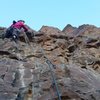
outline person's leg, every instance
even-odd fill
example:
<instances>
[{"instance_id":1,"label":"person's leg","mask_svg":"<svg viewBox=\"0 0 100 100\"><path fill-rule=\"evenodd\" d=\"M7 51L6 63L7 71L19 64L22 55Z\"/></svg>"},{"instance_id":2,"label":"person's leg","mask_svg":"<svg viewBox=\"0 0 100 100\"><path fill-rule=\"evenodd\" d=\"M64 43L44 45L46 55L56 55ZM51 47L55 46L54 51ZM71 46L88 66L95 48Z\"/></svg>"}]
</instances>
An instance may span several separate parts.
<instances>
[{"instance_id":1,"label":"person's leg","mask_svg":"<svg viewBox=\"0 0 100 100\"><path fill-rule=\"evenodd\" d=\"M12 39L16 42L19 40L19 36L20 32L19 33L18 29L14 28L12 36Z\"/></svg>"},{"instance_id":2,"label":"person's leg","mask_svg":"<svg viewBox=\"0 0 100 100\"><path fill-rule=\"evenodd\" d=\"M15 47L15 51L19 52L18 51L20 50L19 41L18 42L19 37L19 33L15 27L13 30L12 36L12 40L15 42L13 42Z\"/></svg>"},{"instance_id":3,"label":"person's leg","mask_svg":"<svg viewBox=\"0 0 100 100\"><path fill-rule=\"evenodd\" d=\"M12 28L8 28L5 33L4 36L4 38L8 38L12 37Z\"/></svg>"}]
</instances>

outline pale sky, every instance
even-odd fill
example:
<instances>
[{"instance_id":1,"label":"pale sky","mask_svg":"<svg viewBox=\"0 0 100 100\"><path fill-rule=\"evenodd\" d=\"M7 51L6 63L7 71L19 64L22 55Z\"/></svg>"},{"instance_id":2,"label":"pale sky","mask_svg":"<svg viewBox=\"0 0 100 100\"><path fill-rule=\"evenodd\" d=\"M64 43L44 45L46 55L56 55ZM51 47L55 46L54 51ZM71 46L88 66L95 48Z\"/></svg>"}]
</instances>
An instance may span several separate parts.
<instances>
[{"instance_id":1,"label":"pale sky","mask_svg":"<svg viewBox=\"0 0 100 100\"><path fill-rule=\"evenodd\" d=\"M77 27L83 24L90 24L94 25L98 27L100 27L100 0L0 0L0 26L7 27L11 24L13 20L25 20L25 23L35 30L37 30L38 31L43 25L56 27L62 30L67 24L70 24Z\"/></svg>"}]
</instances>

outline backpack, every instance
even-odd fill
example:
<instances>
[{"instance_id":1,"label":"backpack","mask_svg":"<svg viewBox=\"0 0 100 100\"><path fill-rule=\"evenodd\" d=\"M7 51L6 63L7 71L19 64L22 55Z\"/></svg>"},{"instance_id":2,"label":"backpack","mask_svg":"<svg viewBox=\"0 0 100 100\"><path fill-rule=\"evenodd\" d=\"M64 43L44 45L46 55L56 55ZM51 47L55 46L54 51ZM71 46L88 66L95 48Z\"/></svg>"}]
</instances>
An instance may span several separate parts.
<instances>
[{"instance_id":1,"label":"backpack","mask_svg":"<svg viewBox=\"0 0 100 100\"><path fill-rule=\"evenodd\" d=\"M17 23L15 22L17 21L13 20L13 24Z\"/></svg>"}]
</instances>

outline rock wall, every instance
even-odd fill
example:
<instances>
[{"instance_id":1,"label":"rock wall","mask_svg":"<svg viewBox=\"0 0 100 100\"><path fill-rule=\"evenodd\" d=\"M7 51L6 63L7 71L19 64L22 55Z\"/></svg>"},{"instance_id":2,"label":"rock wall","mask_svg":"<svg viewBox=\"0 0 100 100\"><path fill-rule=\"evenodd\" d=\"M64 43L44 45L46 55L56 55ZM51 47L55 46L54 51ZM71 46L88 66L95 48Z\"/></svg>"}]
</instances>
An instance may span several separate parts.
<instances>
[{"instance_id":1,"label":"rock wall","mask_svg":"<svg viewBox=\"0 0 100 100\"><path fill-rule=\"evenodd\" d=\"M90 25L83 25L78 28L70 28L70 33L68 29L68 28L65 27L63 31L62 31L57 28L52 27L44 26L37 32L35 30L35 34L30 38L30 42L26 41L22 41L22 37L25 38L22 36L20 37L20 41L16 45L13 40L12 42L10 39L3 39L5 40L0 39L0 93L0 100L60 100L58 97L55 85L53 80L55 79L58 89L61 100L100 100L100 28L95 27ZM53 72L53 76L52 78L52 74Z\"/></svg>"}]
</instances>

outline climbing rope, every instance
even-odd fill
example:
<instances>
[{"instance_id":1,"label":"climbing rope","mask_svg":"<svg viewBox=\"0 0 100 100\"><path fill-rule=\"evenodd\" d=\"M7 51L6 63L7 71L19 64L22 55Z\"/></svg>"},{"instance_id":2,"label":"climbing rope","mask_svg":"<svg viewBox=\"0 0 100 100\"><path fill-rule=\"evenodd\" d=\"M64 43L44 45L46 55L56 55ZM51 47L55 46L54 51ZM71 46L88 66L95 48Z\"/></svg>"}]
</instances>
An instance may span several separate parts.
<instances>
[{"instance_id":1,"label":"climbing rope","mask_svg":"<svg viewBox=\"0 0 100 100\"><path fill-rule=\"evenodd\" d=\"M61 100L60 92L59 91L57 83L55 78L54 73L52 69L52 67L55 68L55 65L51 63L50 59L49 61L47 57L44 58L46 58L46 62L48 65L50 69L51 74L53 81L53 85L55 86L57 93L58 99Z\"/></svg>"},{"instance_id":2,"label":"climbing rope","mask_svg":"<svg viewBox=\"0 0 100 100\"><path fill-rule=\"evenodd\" d=\"M44 49L40 46L41 51L45 59L47 64L48 64L52 78L53 82L53 86L55 86L58 98L58 100L61 100L60 92L59 91L57 83L55 77L54 73L52 69L53 67L55 70L56 67L48 58L44 52ZM25 38L25 42L30 45L30 49L34 50L31 46L30 42L26 34L24 33ZM34 37L35 39L35 34Z\"/></svg>"}]
</instances>

